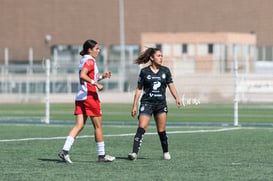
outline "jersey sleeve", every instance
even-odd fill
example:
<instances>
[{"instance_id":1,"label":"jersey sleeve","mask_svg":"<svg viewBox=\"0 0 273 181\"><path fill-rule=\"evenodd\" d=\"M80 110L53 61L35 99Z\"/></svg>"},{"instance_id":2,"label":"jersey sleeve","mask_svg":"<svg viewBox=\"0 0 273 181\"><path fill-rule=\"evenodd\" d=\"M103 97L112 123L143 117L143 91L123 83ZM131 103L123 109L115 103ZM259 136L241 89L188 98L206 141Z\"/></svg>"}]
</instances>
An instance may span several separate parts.
<instances>
[{"instance_id":1,"label":"jersey sleeve","mask_svg":"<svg viewBox=\"0 0 273 181\"><path fill-rule=\"evenodd\" d=\"M170 68L166 68L166 83L168 84L173 83L172 75L169 69Z\"/></svg>"},{"instance_id":2,"label":"jersey sleeve","mask_svg":"<svg viewBox=\"0 0 273 181\"><path fill-rule=\"evenodd\" d=\"M88 69L89 73L90 72L94 70L94 67L95 63L93 59L88 59L85 63L83 67Z\"/></svg>"},{"instance_id":3,"label":"jersey sleeve","mask_svg":"<svg viewBox=\"0 0 273 181\"><path fill-rule=\"evenodd\" d=\"M142 69L139 74L138 80L137 85L138 83L138 88L142 88L144 83L144 76L143 69Z\"/></svg>"}]
</instances>

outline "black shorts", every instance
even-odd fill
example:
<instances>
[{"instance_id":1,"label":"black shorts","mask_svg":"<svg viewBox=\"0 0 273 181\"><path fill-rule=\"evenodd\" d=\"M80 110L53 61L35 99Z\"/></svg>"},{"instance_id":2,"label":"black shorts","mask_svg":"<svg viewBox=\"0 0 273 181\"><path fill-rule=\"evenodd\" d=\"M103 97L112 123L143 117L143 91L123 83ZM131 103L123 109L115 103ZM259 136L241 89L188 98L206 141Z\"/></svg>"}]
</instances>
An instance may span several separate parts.
<instances>
[{"instance_id":1,"label":"black shorts","mask_svg":"<svg viewBox=\"0 0 273 181\"><path fill-rule=\"evenodd\" d=\"M168 109L166 104L154 104L156 105L141 103L139 109L139 115L143 114L147 115L151 117L152 115L156 116L157 115L165 112L166 114L168 111Z\"/></svg>"}]
</instances>

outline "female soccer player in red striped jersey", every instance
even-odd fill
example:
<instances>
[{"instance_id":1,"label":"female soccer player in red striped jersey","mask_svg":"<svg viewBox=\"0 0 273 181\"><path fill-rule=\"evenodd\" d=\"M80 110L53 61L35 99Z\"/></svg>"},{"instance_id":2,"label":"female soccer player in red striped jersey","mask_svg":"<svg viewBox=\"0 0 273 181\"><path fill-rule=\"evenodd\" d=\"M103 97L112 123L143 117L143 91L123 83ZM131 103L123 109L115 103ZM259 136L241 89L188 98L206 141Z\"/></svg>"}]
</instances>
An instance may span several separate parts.
<instances>
[{"instance_id":1,"label":"female soccer player in red striped jersey","mask_svg":"<svg viewBox=\"0 0 273 181\"><path fill-rule=\"evenodd\" d=\"M78 92L75 99L75 109L76 121L75 126L71 129L63 147L62 151L58 154L60 158L68 163L72 163L71 158L70 160L69 152L76 138L80 131L84 128L87 118L90 117L95 131L95 136L96 146L98 154L98 161L108 162L112 162L116 158L109 155L105 155L105 146L103 137L102 126L102 118L100 102L97 91L103 90L103 85L98 83L100 80L111 77L111 73L112 72L108 71L99 76L99 72L97 67L95 58L97 57L100 51L99 46L97 42L93 40L87 40L83 45L83 49L80 53L82 56L79 66L79 78L80 80Z\"/></svg>"}]
</instances>

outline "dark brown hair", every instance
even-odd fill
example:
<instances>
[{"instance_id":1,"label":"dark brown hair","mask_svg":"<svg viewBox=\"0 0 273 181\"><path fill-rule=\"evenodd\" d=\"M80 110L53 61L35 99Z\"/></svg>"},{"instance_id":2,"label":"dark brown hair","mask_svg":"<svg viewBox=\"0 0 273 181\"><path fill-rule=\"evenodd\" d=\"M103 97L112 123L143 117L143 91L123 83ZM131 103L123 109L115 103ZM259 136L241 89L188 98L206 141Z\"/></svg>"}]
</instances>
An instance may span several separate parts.
<instances>
[{"instance_id":1,"label":"dark brown hair","mask_svg":"<svg viewBox=\"0 0 273 181\"><path fill-rule=\"evenodd\" d=\"M149 48L147 49L135 60L135 64L144 64L150 61L150 57L153 56L154 56L155 52L158 51L162 51L158 48Z\"/></svg>"},{"instance_id":2,"label":"dark brown hair","mask_svg":"<svg viewBox=\"0 0 273 181\"><path fill-rule=\"evenodd\" d=\"M81 56L88 54L88 50L89 48L93 49L96 45L97 44L99 44L94 40L86 40L83 45L83 49L80 53Z\"/></svg>"}]
</instances>

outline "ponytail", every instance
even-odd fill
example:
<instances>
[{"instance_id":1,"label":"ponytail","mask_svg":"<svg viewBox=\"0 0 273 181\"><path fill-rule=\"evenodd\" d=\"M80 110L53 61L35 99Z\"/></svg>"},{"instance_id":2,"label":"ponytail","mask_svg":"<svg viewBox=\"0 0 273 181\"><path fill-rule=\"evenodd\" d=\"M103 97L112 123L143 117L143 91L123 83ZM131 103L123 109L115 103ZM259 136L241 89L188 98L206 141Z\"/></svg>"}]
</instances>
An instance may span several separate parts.
<instances>
[{"instance_id":1,"label":"ponytail","mask_svg":"<svg viewBox=\"0 0 273 181\"><path fill-rule=\"evenodd\" d=\"M83 49L81 52L80 50L80 55L83 56L86 54L87 54Z\"/></svg>"},{"instance_id":2,"label":"ponytail","mask_svg":"<svg viewBox=\"0 0 273 181\"><path fill-rule=\"evenodd\" d=\"M156 51L160 51L160 49L156 48L149 48L147 49L135 60L135 64L144 64L150 61L150 58L152 55L153 57Z\"/></svg>"}]
</instances>

